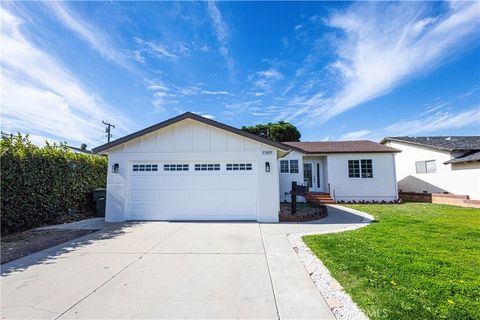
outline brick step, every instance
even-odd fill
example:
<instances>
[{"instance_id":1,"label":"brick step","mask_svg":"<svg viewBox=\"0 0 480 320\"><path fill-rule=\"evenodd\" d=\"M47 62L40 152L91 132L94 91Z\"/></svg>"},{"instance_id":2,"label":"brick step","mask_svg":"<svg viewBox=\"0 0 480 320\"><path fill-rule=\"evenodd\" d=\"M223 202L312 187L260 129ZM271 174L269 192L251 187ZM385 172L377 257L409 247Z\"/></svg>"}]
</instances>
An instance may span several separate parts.
<instances>
[{"instance_id":1,"label":"brick step","mask_svg":"<svg viewBox=\"0 0 480 320\"><path fill-rule=\"evenodd\" d=\"M311 200L307 202L309 202L319 204L333 204L336 202L333 199L331 200L321 200L323 201L317 200Z\"/></svg>"},{"instance_id":2,"label":"brick step","mask_svg":"<svg viewBox=\"0 0 480 320\"><path fill-rule=\"evenodd\" d=\"M323 196L325 195L319 196L315 195L311 195L307 197L310 197L308 198L321 199L329 199L332 197L330 196Z\"/></svg>"},{"instance_id":3,"label":"brick step","mask_svg":"<svg viewBox=\"0 0 480 320\"><path fill-rule=\"evenodd\" d=\"M327 193L323 193L309 192L305 197L305 200L306 198L307 202L310 202L318 204L331 204L335 203L334 199Z\"/></svg>"}]
</instances>

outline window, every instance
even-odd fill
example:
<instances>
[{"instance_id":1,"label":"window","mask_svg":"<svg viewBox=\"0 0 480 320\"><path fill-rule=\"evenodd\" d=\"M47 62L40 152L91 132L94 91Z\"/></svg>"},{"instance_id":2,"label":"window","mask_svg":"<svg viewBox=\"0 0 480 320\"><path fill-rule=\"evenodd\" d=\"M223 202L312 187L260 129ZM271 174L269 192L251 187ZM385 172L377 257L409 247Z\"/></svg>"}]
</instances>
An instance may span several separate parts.
<instances>
[{"instance_id":1,"label":"window","mask_svg":"<svg viewBox=\"0 0 480 320\"><path fill-rule=\"evenodd\" d=\"M436 161L434 160L430 160L428 161L421 161L415 162L416 172L417 174L428 173L436 173Z\"/></svg>"},{"instance_id":2,"label":"window","mask_svg":"<svg viewBox=\"0 0 480 320\"><path fill-rule=\"evenodd\" d=\"M372 160L370 159L362 159L361 162L361 177L364 178L373 178L373 173Z\"/></svg>"},{"instance_id":3,"label":"window","mask_svg":"<svg viewBox=\"0 0 480 320\"><path fill-rule=\"evenodd\" d=\"M280 173L289 173L289 164L288 160L280 160Z\"/></svg>"},{"instance_id":4,"label":"window","mask_svg":"<svg viewBox=\"0 0 480 320\"><path fill-rule=\"evenodd\" d=\"M158 165L156 164L134 164L133 167L133 171L158 171Z\"/></svg>"},{"instance_id":5,"label":"window","mask_svg":"<svg viewBox=\"0 0 480 320\"><path fill-rule=\"evenodd\" d=\"M348 166L349 174L349 178L360 178L360 165L359 160L348 160Z\"/></svg>"},{"instance_id":6,"label":"window","mask_svg":"<svg viewBox=\"0 0 480 320\"><path fill-rule=\"evenodd\" d=\"M349 178L373 178L373 169L372 160L370 159L364 159L360 160L348 160L348 172Z\"/></svg>"},{"instance_id":7,"label":"window","mask_svg":"<svg viewBox=\"0 0 480 320\"><path fill-rule=\"evenodd\" d=\"M220 164L195 164L195 171L219 171L220 169Z\"/></svg>"},{"instance_id":8,"label":"window","mask_svg":"<svg viewBox=\"0 0 480 320\"><path fill-rule=\"evenodd\" d=\"M229 171L239 171L237 170L243 171L248 170L246 171L251 171L252 169L252 164L250 163L238 163L234 164L227 164L226 166L226 170Z\"/></svg>"},{"instance_id":9,"label":"window","mask_svg":"<svg viewBox=\"0 0 480 320\"><path fill-rule=\"evenodd\" d=\"M189 165L187 164L164 164L164 171L188 171L189 169Z\"/></svg>"},{"instance_id":10,"label":"window","mask_svg":"<svg viewBox=\"0 0 480 320\"><path fill-rule=\"evenodd\" d=\"M299 172L298 161L299 160L290 160L290 173L297 173Z\"/></svg>"}]
</instances>

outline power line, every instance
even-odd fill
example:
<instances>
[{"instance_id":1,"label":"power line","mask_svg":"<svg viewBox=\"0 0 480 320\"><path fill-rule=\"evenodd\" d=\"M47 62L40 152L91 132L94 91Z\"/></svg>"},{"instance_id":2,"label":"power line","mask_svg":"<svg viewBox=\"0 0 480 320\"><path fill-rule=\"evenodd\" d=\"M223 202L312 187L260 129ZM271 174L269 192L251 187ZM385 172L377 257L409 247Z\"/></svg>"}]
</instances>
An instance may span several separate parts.
<instances>
[{"instance_id":1,"label":"power line","mask_svg":"<svg viewBox=\"0 0 480 320\"><path fill-rule=\"evenodd\" d=\"M104 121L101 122L106 126L106 130L105 131L107 134L107 141L109 144L112 135L111 133L111 129L112 127L115 128L115 125L112 124Z\"/></svg>"}]
</instances>

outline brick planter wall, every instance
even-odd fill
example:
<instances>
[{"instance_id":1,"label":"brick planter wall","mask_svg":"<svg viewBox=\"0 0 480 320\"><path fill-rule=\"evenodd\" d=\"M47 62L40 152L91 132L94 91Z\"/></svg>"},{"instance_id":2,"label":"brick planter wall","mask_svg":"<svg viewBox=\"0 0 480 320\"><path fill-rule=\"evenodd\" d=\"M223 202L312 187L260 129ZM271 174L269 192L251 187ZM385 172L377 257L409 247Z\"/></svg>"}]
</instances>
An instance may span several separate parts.
<instances>
[{"instance_id":1,"label":"brick planter wall","mask_svg":"<svg viewBox=\"0 0 480 320\"><path fill-rule=\"evenodd\" d=\"M443 204L460 206L465 207L480 208L480 200L471 200L468 195L463 195L445 194L435 193L431 194L425 193L401 192L399 194L400 199L410 201L421 202L425 202L439 204Z\"/></svg>"},{"instance_id":2,"label":"brick planter wall","mask_svg":"<svg viewBox=\"0 0 480 320\"><path fill-rule=\"evenodd\" d=\"M284 214L279 214L279 222L305 222L317 220L324 218L328 215L327 212L327 208L324 206L319 206L316 213L310 214L295 214L297 215L288 214L282 213Z\"/></svg>"},{"instance_id":3,"label":"brick planter wall","mask_svg":"<svg viewBox=\"0 0 480 320\"><path fill-rule=\"evenodd\" d=\"M424 193L406 192L399 192L399 198L403 201L423 202L426 202L431 203L432 201L432 194L428 193Z\"/></svg>"}]
</instances>

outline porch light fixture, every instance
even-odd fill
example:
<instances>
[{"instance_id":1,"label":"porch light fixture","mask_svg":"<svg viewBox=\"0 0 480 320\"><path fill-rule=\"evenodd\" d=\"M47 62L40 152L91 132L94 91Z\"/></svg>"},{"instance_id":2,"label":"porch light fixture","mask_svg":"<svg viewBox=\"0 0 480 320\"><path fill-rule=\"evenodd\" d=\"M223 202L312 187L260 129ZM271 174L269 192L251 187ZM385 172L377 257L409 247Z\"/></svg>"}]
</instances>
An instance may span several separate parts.
<instances>
[{"instance_id":1,"label":"porch light fixture","mask_svg":"<svg viewBox=\"0 0 480 320\"><path fill-rule=\"evenodd\" d=\"M116 164L113 164L112 169L112 173L118 173L119 168L119 164L118 163L114 163Z\"/></svg>"},{"instance_id":2,"label":"porch light fixture","mask_svg":"<svg viewBox=\"0 0 480 320\"><path fill-rule=\"evenodd\" d=\"M265 162L265 170L266 172L270 172L270 163L269 162Z\"/></svg>"}]
</instances>

